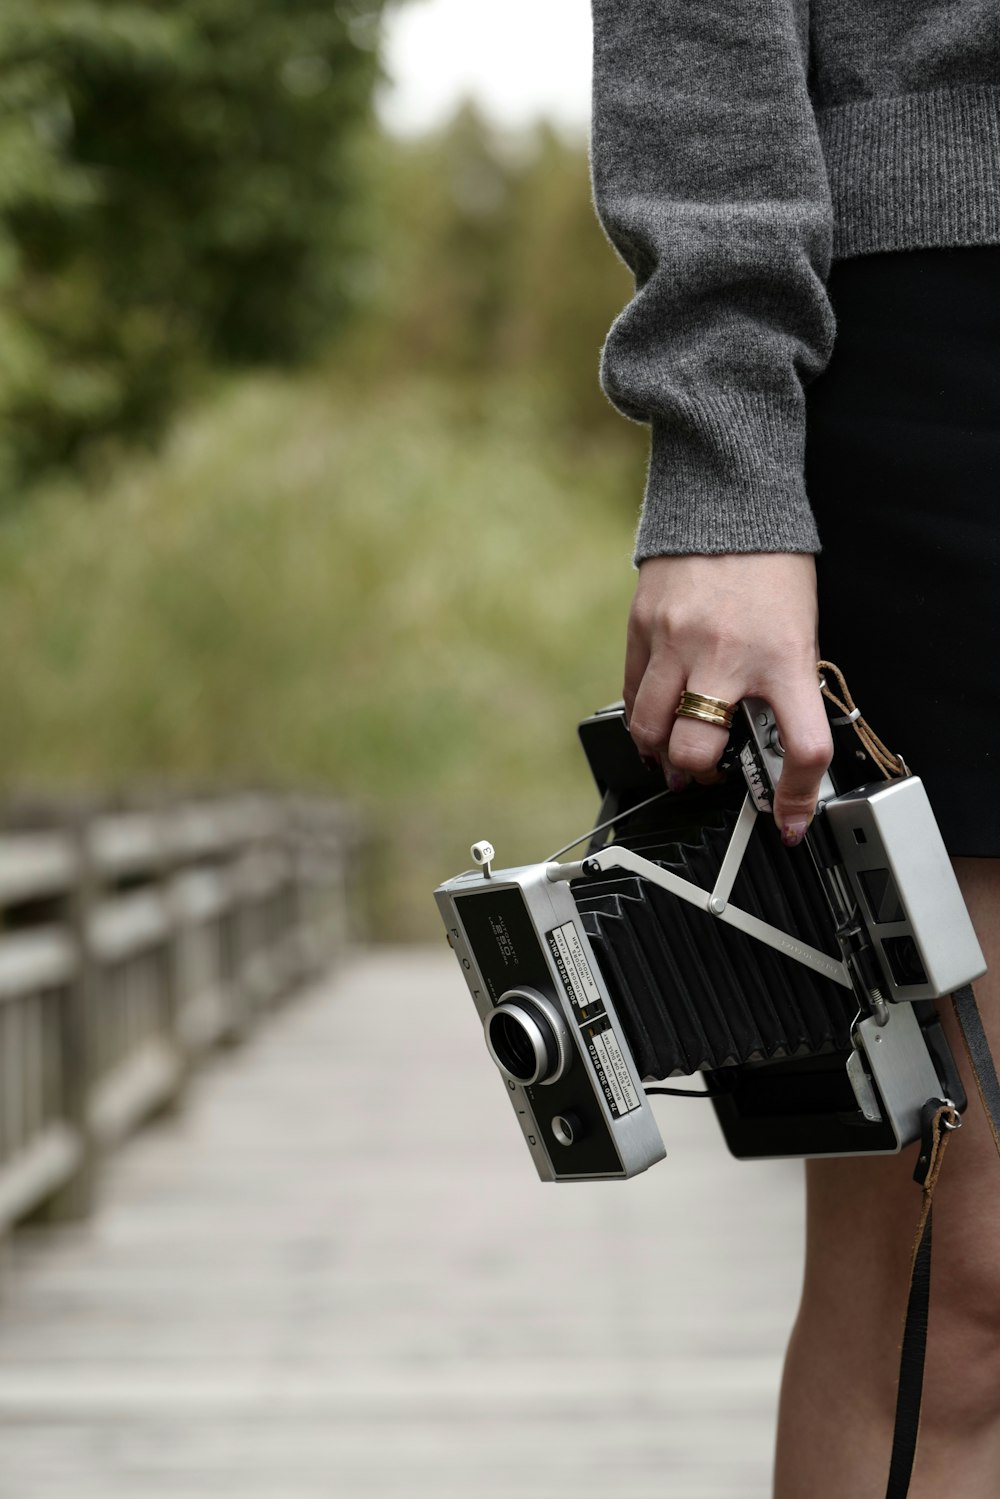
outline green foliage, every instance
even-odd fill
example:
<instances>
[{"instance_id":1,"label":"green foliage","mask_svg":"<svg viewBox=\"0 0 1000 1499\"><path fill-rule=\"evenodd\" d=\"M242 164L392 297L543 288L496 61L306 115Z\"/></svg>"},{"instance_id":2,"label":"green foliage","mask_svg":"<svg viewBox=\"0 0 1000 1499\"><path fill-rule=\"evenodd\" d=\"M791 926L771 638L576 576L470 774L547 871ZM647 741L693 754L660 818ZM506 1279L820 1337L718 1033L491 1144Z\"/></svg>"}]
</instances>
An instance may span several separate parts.
<instances>
[{"instance_id":1,"label":"green foliage","mask_svg":"<svg viewBox=\"0 0 1000 1499\"><path fill-rule=\"evenodd\" d=\"M432 884L465 864L472 837L491 836L506 860L542 856L586 824L595 800L574 735L576 719L618 691L625 612L631 585L629 523L610 501L641 477L613 455L583 463L556 441L534 406L509 391L488 421L472 431L446 386L413 383L371 405L340 377L246 377L179 425L159 460L133 458L98 496L66 483L0 522L0 628L16 670L7 677L0 785L71 783L103 789L155 778L322 785L364 802L381 844L383 935L433 934Z\"/></svg>"},{"instance_id":2,"label":"green foliage","mask_svg":"<svg viewBox=\"0 0 1000 1499\"><path fill-rule=\"evenodd\" d=\"M0 20L0 341L0 494L50 464L65 461L97 434L155 431L185 383L206 360L295 360L327 341L344 319L352 299L362 238L359 217L359 131L368 119L381 0L43 0L6 8Z\"/></svg>"},{"instance_id":3,"label":"green foliage","mask_svg":"<svg viewBox=\"0 0 1000 1499\"><path fill-rule=\"evenodd\" d=\"M53 465L62 475L36 486L32 505L0 507L0 630L10 653L0 787L69 782L100 789L154 779L314 783L365 803L379 850L380 935L434 934L429 888L465 862L471 836L490 835L507 861L538 857L586 825L594 798L573 732L577 717L617 692L630 573L630 533L642 480L646 438L612 411L597 387L598 347L631 286L592 215L585 149L544 126L515 140L494 135L470 109L424 141L383 141L368 127L381 0L40 0L0 19L0 501ZM156 433L182 397L181 414L159 456L117 454L103 469L77 462L101 439ZM284 371L203 381L206 368L267 360ZM287 368L351 326L326 363L307 376Z\"/></svg>"},{"instance_id":4,"label":"green foliage","mask_svg":"<svg viewBox=\"0 0 1000 1499\"><path fill-rule=\"evenodd\" d=\"M646 440L614 413L598 386L598 353L611 321L631 295L632 279L604 239L592 206L585 146L544 124L517 138L492 132L472 107L465 107L444 130L415 141L384 143L379 169L381 214L377 265L381 337L371 344L378 367L404 371L428 368L459 381L489 405L491 379L516 377L568 436L644 447Z\"/></svg>"}]
</instances>

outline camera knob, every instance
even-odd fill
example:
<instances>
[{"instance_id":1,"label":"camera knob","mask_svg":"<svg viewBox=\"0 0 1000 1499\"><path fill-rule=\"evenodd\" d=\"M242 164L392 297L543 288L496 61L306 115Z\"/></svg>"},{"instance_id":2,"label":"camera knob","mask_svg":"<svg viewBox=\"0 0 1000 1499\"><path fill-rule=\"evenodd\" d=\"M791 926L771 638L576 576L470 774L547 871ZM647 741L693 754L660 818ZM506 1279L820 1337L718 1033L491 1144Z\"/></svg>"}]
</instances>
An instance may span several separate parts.
<instances>
[{"instance_id":1,"label":"camera knob","mask_svg":"<svg viewBox=\"0 0 1000 1499\"><path fill-rule=\"evenodd\" d=\"M571 1146L582 1138L585 1133L585 1123L578 1114L570 1111L552 1117L551 1126L553 1135L557 1142L565 1147Z\"/></svg>"}]
</instances>

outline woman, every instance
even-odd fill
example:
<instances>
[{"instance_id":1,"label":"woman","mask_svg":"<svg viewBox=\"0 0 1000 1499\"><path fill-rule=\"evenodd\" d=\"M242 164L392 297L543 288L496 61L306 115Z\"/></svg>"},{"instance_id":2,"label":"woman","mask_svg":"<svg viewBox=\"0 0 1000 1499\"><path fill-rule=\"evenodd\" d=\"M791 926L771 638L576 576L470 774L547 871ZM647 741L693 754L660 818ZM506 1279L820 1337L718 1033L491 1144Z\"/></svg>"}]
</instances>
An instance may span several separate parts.
<instances>
[{"instance_id":1,"label":"woman","mask_svg":"<svg viewBox=\"0 0 1000 1499\"><path fill-rule=\"evenodd\" d=\"M871 724L924 778L991 971L975 988L993 1050L1000 1056L1000 630L1000 35L994 8L972 0L594 0L593 183L600 221L636 277L636 295L612 327L601 362L604 391L626 415L651 423L651 462L634 557L640 571L628 629L624 692L632 735L643 753L660 757L672 786L712 779L726 731L675 712L684 689L730 702L755 693L773 704L787 753L774 811L786 844L802 841L832 749L815 667L821 651L839 663ZM778 1430L775 1499L880 1499L885 1489L916 1193L911 1149L899 1157L807 1162L807 1255L802 1302L786 1361ZM938 1187L929 1343L913 1499L993 1499L1000 1488L1000 1165L968 1070L969 1107ZM942 1017L960 1064L966 1064L949 1003Z\"/></svg>"}]
</instances>

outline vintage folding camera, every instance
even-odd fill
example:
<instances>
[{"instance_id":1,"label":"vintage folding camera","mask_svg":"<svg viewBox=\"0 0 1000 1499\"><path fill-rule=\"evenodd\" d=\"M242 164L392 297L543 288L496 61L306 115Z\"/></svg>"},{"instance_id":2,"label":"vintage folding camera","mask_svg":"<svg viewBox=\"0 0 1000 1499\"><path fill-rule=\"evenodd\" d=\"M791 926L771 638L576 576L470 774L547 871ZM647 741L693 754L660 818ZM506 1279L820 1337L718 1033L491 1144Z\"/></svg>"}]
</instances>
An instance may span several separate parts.
<instances>
[{"instance_id":1,"label":"vintage folding camera","mask_svg":"<svg viewBox=\"0 0 1000 1499\"><path fill-rule=\"evenodd\" d=\"M985 972L985 963L922 783L914 774L883 780L848 721L829 708L836 751L805 841L796 849L783 847L770 808L783 754L772 710L762 700L741 702L722 763L724 783L671 794L635 751L620 702L582 721L578 731L602 800L583 858L495 870L489 843L472 845L478 867L446 882L434 895L539 1177L559 1181L625 1178L643 1171L666 1154L645 1085L702 1073L728 1147L738 1158L895 1153L921 1134L921 1108L934 1097L965 1107L965 1095L933 1002Z\"/></svg>"}]
</instances>

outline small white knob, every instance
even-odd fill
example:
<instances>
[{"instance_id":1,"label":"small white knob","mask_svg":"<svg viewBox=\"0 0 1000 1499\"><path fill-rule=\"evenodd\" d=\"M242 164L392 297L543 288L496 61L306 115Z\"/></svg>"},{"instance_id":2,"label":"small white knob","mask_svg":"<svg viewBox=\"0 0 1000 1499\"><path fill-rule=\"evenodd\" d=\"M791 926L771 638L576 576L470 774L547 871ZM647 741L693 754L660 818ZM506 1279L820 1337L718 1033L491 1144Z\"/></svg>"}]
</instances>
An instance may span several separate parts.
<instances>
[{"instance_id":1,"label":"small white knob","mask_svg":"<svg viewBox=\"0 0 1000 1499\"><path fill-rule=\"evenodd\" d=\"M487 840L481 840L472 844L471 849L471 854L474 861L483 868L485 877L489 878L491 874L491 864L495 856L495 850L492 844Z\"/></svg>"}]
</instances>

